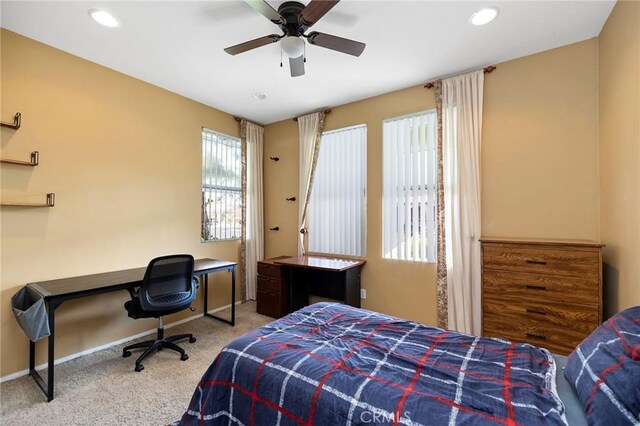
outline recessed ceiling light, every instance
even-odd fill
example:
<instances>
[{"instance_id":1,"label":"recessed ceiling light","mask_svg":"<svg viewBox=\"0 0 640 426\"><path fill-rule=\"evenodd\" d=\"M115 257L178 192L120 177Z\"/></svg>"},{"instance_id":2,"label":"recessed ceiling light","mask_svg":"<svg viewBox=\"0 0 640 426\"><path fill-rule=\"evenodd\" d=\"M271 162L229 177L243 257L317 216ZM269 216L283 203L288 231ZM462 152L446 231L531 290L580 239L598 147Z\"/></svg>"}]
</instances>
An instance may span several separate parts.
<instances>
[{"instance_id":1,"label":"recessed ceiling light","mask_svg":"<svg viewBox=\"0 0 640 426\"><path fill-rule=\"evenodd\" d=\"M264 100L267 98L267 94L257 92L252 94L252 97L257 100Z\"/></svg>"},{"instance_id":2,"label":"recessed ceiling light","mask_svg":"<svg viewBox=\"0 0 640 426\"><path fill-rule=\"evenodd\" d=\"M476 12L471 16L469 20L471 24L478 26L484 25L489 23L495 19L498 16L499 12L498 8L494 7L488 7L480 10Z\"/></svg>"},{"instance_id":3,"label":"recessed ceiling light","mask_svg":"<svg viewBox=\"0 0 640 426\"><path fill-rule=\"evenodd\" d=\"M88 12L92 19L100 24L111 28L119 26L119 22L109 13L105 11L92 9Z\"/></svg>"}]
</instances>

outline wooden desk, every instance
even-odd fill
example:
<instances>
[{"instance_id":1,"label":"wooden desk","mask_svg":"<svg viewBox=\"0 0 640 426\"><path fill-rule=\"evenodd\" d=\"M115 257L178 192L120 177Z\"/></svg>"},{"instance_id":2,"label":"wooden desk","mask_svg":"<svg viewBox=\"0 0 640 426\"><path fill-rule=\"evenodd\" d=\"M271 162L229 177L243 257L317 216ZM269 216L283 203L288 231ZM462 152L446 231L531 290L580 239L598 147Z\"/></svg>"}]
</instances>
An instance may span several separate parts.
<instances>
[{"instance_id":1,"label":"wooden desk","mask_svg":"<svg viewBox=\"0 0 640 426\"><path fill-rule=\"evenodd\" d=\"M355 260L331 258L315 256L301 256L275 260L274 263L282 265L285 269L289 279L290 297L290 313L309 304L309 295L313 295L333 299L355 307L360 307L360 280L361 268L366 262L362 260Z\"/></svg>"},{"instance_id":2,"label":"wooden desk","mask_svg":"<svg viewBox=\"0 0 640 426\"><path fill-rule=\"evenodd\" d=\"M48 379L46 383L35 368L35 342L30 341L29 356L29 373L47 397L49 403L54 397L54 369L55 309L65 301L100 294L123 290L131 290L140 286L145 275L146 267L75 277L26 284L43 295L47 307L50 332L48 339L48 363L47 371ZM235 269L237 263L204 258L195 260L194 269L194 276L204 276L204 315L220 320L233 326L235 322ZM227 320L208 313L208 274L225 270L232 273L231 291L231 319Z\"/></svg>"}]
</instances>

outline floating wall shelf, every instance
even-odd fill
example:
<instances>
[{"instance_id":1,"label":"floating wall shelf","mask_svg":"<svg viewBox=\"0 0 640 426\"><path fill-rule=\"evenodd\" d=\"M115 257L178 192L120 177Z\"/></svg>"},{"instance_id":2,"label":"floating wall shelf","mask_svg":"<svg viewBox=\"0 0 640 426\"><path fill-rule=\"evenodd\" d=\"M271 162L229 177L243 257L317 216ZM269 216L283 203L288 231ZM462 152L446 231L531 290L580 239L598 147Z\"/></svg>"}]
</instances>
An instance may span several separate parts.
<instances>
[{"instance_id":1,"label":"floating wall shelf","mask_svg":"<svg viewBox=\"0 0 640 426\"><path fill-rule=\"evenodd\" d=\"M0 126L10 128L16 130L20 128L21 122L21 113L17 112L14 117L13 119L13 123L1 122L0 121Z\"/></svg>"},{"instance_id":2,"label":"floating wall shelf","mask_svg":"<svg viewBox=\"0 0 640 426\"><path fill-rule=\"evenodd\" d=\"M7 159L0 159L0 162L5 163L21 165L32 166L37 166L39 161L39 152L37 151L33 151L30 156L30 160L28 161L19 160Z\"/></svg>"},{"instance_id":3,"label":"floating wall shelf","mask_svg":"<svg viewBox=\"0 0 640 426\"><path fill-rule=\"evenodd\" d=\"M0 205L4 206L27 207L54 207L55 201L55 193L47 193L46 196L46 203L38 203L16 202L6 202L4 201L0 202Z\"/></svg>"}]
</instances>

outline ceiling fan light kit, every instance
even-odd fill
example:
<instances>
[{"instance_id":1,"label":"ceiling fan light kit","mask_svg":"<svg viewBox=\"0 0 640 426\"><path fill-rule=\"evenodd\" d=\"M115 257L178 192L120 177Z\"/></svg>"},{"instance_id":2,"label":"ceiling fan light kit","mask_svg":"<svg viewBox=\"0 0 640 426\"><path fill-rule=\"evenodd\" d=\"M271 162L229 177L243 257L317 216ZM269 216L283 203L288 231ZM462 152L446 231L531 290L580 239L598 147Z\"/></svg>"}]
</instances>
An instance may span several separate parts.
<instances>
[{"instance_id":1,"label":"ceiling fan light kit","mask_svg":"<svg viewBox=\"0 0 640 426\"><path fill-rule=\"evenodd\" d=\"M304 75L305 51L305 44L304 37L311 44L355 56L360 56L366 45L360 42L315 31L306 35L306 31L335 6L340 0L311 0L307 6L295 1L288 1L281 4L276 12L265 0L243 0L249 5L279 27L283 35L272 34L223 49L229 54L234 55L279 41L281 49L289 58L291 77Z\"/></svg>"},{"instance_id":2,"label":"ceiling fan light kit","mask_svg":"<svg viewBox=\"0 0 640 426\"><path fill-rule=\"evenodd\" d=\"M298 37L292 36L285 36L280 41L280 45L283 52L290 58L297 58L303 55L305 45L304 40Z\"/></svg>"}]
</instances>

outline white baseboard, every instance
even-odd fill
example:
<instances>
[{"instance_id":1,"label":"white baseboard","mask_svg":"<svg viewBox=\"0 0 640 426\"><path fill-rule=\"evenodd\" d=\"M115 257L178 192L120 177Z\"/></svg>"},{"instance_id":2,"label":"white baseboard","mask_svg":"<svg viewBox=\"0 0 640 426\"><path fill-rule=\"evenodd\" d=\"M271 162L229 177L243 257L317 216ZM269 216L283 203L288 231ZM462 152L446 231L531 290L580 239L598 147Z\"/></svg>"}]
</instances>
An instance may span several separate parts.
<instances>
[{"instance_id":1,"label":"white baseboard","mask_svg":"<svg viewBox=\"0 0 640 426\"><path fill-rule=\"evenodd\" d=\"M102 345L63 357L54 361L54 365L58 365L76 358L93 353L119 345L123 343L143 337L157 332L157 328L154 328L141 333ZM30 370L26 369L0 377L0 383L16 379L23 376L28 375L29 371ZM166 329L185 323L198 318L204 317L204 314L198 314L169 324L164 327ZM230 308L231 304L210 310L207 312L211 314ZM43 363L36 366L36 370L40 370L47 367L47 363ZM237 306L241 304L241 300L234 303Z\"/></svg>"}]
</instances>

